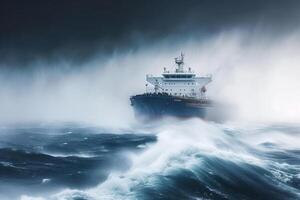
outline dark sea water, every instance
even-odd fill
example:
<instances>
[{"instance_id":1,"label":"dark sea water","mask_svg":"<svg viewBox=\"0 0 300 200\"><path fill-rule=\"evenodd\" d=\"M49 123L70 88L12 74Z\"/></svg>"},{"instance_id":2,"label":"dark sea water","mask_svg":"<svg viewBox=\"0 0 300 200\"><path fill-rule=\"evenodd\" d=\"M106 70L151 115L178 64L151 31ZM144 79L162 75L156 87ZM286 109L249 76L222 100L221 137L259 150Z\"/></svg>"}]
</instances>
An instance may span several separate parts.
<instances>
[{"instance_id":1,"label":"dark sea water","mask_svg":"<svg viewBox=\"0 0 300 200\"><path fill-rule=\"evenodd\" d=\"M36 199L40 200L47 199L83 200L110 199L209 199L279 199L300 199L300 126L283 124L240 124L236 123L218 124L196 120L179 121L141 128L133 128L129 130L111 130L71 123L47 124L30 124L2 126L0 130L0 199Z\"/></svg>"}]
</instances>

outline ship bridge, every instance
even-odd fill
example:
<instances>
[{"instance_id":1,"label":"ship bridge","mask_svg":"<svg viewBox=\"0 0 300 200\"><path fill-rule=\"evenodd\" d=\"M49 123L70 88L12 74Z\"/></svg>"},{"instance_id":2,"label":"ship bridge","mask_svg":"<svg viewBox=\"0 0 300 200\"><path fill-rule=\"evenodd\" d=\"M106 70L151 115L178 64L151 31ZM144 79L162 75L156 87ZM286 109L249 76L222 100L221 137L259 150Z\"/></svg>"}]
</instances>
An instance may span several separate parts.
<instances>
[{"instance_id":1,"label":"ship bridge","mask_svg":"<svg viewBox=\"0 0 300 200\"><path fill-rule=\"evenodd\" d=\"M146 75L146 81L151 84L154 88L154 93L164 93L175 96L180 96L198 98L205 98L205 94L206 90L205 86L212 81L212 76L201 76L197 77L195 73L189 67L187 71L184 68L184 56L182 53L179 57L175 58L175 62L177 66L175 71L167 71L165 67L161 77L155 77L151 75ZM146 89L149 93L148 85L146 83Z\"/></svg>"}]
</instances>

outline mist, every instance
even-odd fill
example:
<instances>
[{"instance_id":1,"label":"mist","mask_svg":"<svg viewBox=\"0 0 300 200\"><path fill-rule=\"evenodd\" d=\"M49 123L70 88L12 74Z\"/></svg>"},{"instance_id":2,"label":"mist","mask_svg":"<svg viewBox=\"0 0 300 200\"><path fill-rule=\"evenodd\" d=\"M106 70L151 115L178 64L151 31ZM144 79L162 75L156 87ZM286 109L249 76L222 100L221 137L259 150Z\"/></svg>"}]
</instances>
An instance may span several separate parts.
<instances>
[{"instance_id":1,"label":"mist","mask_svg":"<svg viewBox=\"0 0 300 200\"><path fill-rule=\"evenodd\" d=\"M173 58L179 55L181 51L185 54L186 66L190 67L200 75L213 74L213 82L208 85L208 96L212 99L230 106L231 120L239 120L269 122L298 122L300 118L300 109L297 104L300 99L300 79L300 59L298 55L300 44L299 31L294 31L279 37L274 37L259 31L252 31L236 28L209 36L195 35L183 39L167 37L150 45L141 43L137 49L117 50L108 56L103 56L101 51L79 68L72 68L72 63L62 59L56 62L48 62L42 59L33 61L31 70L9 70L1 67L0 84L0 120L1 124L12 123L54 121L71 121L91 123L103 126L118 127L127 127L136 122L128 99L132 95L145 92L145 74L161 75L163 67L174 68Z\"/></svg>"}]
</instances>

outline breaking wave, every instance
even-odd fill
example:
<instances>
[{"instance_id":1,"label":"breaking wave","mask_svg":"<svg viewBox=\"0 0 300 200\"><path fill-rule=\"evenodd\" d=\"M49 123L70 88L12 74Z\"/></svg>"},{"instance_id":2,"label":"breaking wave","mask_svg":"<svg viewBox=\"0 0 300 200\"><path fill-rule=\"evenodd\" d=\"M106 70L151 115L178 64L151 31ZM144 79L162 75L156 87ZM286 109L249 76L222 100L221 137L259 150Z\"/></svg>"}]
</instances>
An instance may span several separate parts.
<instances>
[{"instance_id":1,"label":"breaking wave","mask_svg":"<svg viewBox=\"0 0 300 200\"><path fill-rule=\"evenodd\" d=\"M129 168L124 171L111 171L104 181L99 180L99 185L88 189L65 189L44 199L89 199L93 200L102 199L189 199L300 199L300 126L280 124L219 124L194 119L185 121L177 121L152 128L158 140L139 154L128 152L126 156L131 163ZM36 199L27 195L22 196L22 200Z\"/></svg>"}]
</instances>

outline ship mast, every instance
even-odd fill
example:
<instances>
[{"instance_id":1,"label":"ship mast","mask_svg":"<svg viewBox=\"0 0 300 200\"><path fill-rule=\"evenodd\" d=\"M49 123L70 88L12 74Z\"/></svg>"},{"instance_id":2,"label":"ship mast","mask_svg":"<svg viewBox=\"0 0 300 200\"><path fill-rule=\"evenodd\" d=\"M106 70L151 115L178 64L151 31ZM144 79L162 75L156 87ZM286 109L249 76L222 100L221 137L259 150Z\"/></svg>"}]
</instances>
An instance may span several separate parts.
<instances>
[{"instance_id":1,"label":"ship mast","mask_svg":"<svg viewBox=\"0 0 300 200\"><path fill-rule=\"evenodd\" d=\"M175 62L177 65L176 73L177 72L184 72L184 67L183 69L184 65L184 55L181 51L181 55L180 56L175 58Z\"/></svg>"}]
</instances>

